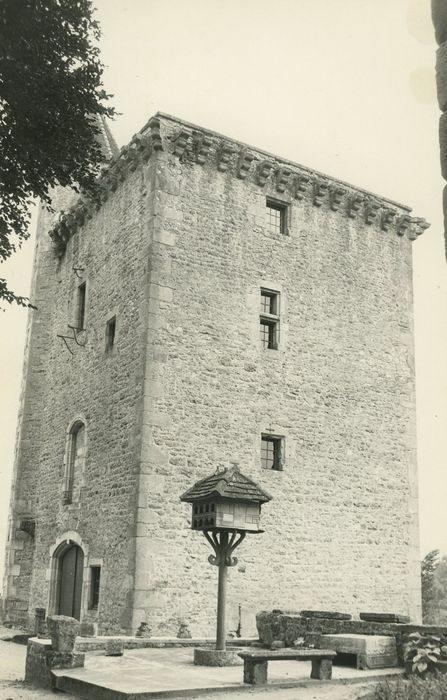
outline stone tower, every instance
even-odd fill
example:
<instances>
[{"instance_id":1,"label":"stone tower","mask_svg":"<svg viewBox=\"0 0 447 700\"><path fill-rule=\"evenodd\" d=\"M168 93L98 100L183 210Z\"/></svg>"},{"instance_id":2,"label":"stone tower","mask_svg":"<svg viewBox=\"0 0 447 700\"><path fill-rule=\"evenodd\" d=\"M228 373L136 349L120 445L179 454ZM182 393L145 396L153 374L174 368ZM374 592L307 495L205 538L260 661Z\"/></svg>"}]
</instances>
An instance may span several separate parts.
<instances>
[{"instance_id":1,"label":"stone tower","mask_svg":"<svg viewBox=\"0 0 447 700\"><path fill-rule=\"evenodd\" d=\"M255 611L264 608L336 608L355 613L368 609L409 613L416 622L420 614L416 463L411 244L427 225L406 207L160 112L114 157L101 176L102 204L80 199L51 225L36 259L33 298L38 308L30 328L11 514L5 611L12 621L28 622L35 606L98 621L101 632L134 632L143 620L157 634L173 634L184 621L195 635L210 634L214 625L215 581L201 536L189 531L189 510L178 498L189 486L216 467L235 462L274 497L264 517L265 534L251 538L232 577L228 610L232 629L241 622L243 635L253 631Z\"/></svg>"}]
</instances>

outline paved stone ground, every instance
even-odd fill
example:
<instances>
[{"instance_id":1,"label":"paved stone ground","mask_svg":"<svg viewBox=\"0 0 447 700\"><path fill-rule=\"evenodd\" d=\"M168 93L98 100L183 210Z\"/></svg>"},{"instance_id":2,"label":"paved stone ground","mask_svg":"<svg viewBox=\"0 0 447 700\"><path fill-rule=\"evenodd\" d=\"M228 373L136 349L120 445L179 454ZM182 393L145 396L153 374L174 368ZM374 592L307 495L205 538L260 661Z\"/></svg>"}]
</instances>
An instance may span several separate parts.
<instances>
[{"instance_id":1,"label":"paved stone ground","mask_svg":"<svg viewBox=\"0 0 447 700\"><path fill-rule=\"evenodd\" d=\"M363 695L376 684L362 683L353 685L336 685L316 687L307 687L287 689L274 689L227 693L226 691L206 695L195 696L201 700L270 700L270 697L274 700L356 700ZM26 650L26 646L0 640L0 700L39 700L60 698L64 700L77 700L73 695L61 694L56 695L50 691L30 688L23 683ZM0 638L12 634L12 631L0 628Z\"/></svg>"}]
</instances>

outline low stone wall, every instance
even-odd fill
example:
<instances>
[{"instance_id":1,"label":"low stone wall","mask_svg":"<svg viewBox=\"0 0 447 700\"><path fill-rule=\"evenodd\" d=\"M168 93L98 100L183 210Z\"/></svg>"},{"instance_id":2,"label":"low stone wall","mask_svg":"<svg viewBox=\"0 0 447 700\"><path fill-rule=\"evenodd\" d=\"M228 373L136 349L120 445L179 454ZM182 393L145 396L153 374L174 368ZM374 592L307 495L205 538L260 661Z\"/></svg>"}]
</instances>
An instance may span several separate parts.
<instances>
[{"instance_id":1,"label":"low stone wall","mask_svg":"<svg viewBox=\"0 0 447 700\"><path fill-rule=\"evenodd\" d=\"M155 648L208 647L212 648L215 644L215 638L186 638L154 637L147 638L124 636L100 636L93 638L76 637L75 651L89 652L105 650L106 646L108 640L113 639L122 640L124 649ZM246 647L258 642L258 638L236 638L227 640L227 646L242 646Z\"/></svg>"},{"instance_id":2,"label":"low stone wall","mask_svg":"<svg viewBox=\"0 0 447 700\"><path fill-rule=\"evenodd\" d=\"M259 641L265 646L270 647L273 642L281 641L287 646L292 646L297 639L304 637L311 633L334 634L353 634L395 636L399 662L403 664L403 645L407 636L411 633L416 632L423 634L434 634L447 637L447 626L433 626L384 622L374 622L359 620L349 620L318 617L305 617L301 613L260 611L256 616L256 620L259 637Z\"/></svg>"}]
</instances>

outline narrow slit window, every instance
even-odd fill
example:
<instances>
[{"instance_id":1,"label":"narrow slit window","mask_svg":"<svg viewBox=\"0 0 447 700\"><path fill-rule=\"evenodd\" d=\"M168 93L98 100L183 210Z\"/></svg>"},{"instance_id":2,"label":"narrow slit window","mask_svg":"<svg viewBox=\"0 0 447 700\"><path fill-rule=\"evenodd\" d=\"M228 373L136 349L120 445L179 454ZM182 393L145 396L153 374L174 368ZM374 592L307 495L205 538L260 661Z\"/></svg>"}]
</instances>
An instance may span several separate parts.
<instances>
[{"instance_id":1,"label":"narrow slit window","mask_svg":"<svg viewBox=\"0 0 447 700\"><path fill-rule=\"evenodd\" d=\"M84 282L78 287L77 294L77 302L76 325L77 330L83 330L85 327L86 296L86 283Z\"/></svg>"},{"instance_id":2,"label":"narrow slit window","mask_svg":"<svg viewBox=\"0 0 447 700\"><path fill-rule=\"evenodd\" d=\"M266 202L267 225L270 232L278 234L287 234L287 217L288 205L284 203L278 202L267 197Z\"/></svg>"},{"instance_id":3,"label":"narrow slit window","mask_svg":"<svg viewBox=\"0 0 447 700\"><path fill-rule=\"evenodd\" d=\"M68 439L65 472L63 498L63 504L66 505L72 504L74 483L76 474L79 474L82 470L85 457L86 435L85 424L81 421L76 421L68 434Z\"/></svg>"},{"instance_id":4,"label":"narrow slit window","mask_svg":"<svg viewBox=\"0 0 447 700\"><path fill-rule=\"evenodd\" d=\"M261 467L265 469L276 470L282 470L282 438L269 435L261 435Z\"/></svg>"},{"instance_id":5,"label":"narrow slit window","mask_svg":"<svg viewBox=\"0 0 447 700\"><path fill-rule=\"evenodd\" d=\"M106 351L111 351L114 346L115 342L116 330L116 318L115 316L107 321L106 328Z\"/></svg>"},{"instance_id":6,"label":"narrow slit window","mask_svg":"<svg viewBox=\"0 0 447 700\"><path fill-rule=\"evenodd\" d=\"M91 572L90 585L89 609L94 610L98 610L99 600L100 583L101 571L101 566L91 566L90 568Z\"/></svg>"},{"instance_id":7,"label":"narrow slit window","mask_svg":"<svg viewBox=\"0 0 447 700\"><path fill-rule=\"evenodd\" d=\"M278 349L279 337L279 293L271 290L261 289L260 306L260 332L261 344L264 349Z\"/></svg>"}]
</instances>

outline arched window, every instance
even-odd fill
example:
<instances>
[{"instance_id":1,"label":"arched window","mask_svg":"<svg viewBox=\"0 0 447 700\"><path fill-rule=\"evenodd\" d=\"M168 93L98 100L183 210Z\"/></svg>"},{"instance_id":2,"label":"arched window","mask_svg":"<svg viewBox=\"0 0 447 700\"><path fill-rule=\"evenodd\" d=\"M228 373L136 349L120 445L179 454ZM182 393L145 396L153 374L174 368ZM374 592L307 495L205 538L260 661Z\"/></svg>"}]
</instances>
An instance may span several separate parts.
<instances>
[{"instance_id":1,"label":"arched window","mask_svg":"<svg viewBox=\"0 0 447 700\"><path fill-rule=\"evenodd\" d=\"M76 420L72 425L69 431L68 436L66 455L65 475L64 484L63 503L68 504L72 503L73 497L73 490L76 476L81 476L83 469L83 465L85 454L86 433L84 421Z\"/></svg>"}]
</instances>

